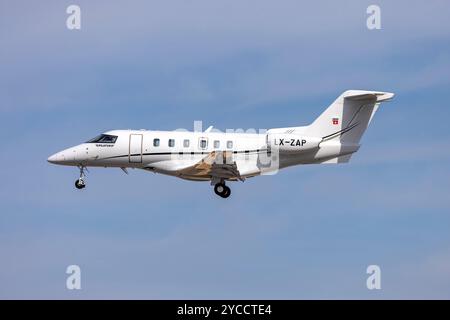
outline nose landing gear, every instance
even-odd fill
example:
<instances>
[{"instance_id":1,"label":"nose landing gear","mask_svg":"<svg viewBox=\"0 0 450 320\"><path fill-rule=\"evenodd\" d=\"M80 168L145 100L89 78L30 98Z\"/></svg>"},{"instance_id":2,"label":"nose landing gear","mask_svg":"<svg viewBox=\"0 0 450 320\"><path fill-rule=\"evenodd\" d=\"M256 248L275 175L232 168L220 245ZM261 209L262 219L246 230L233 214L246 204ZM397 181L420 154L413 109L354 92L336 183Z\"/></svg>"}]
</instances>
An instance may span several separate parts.
<instances>
[{"instance_id":1,"label":"nose landing gear","mask_svg":"<svg viewBox=\"0 0 450 320\"><path fill-rule=\"evenodd\" d=\"M81 178L80 178L76 180L75 183L75 187L78 189L82 189L86 187L86 185L83 179Z\"/></svg>"},{"instance_id":2,"label":"nose landing gear","mask_svg":"<svg viewBox=\"0 0 450 320\"><path fill-rule=\"evenodd\" d=\"M83 166L79 166L80 173L80 177L75 182L75 187L78 189L82 189L86 187L85 178L84 169L87 169Z\"/></svg>"},{"instance_id":3,"label":"nose landing gear","mask_svg":"<svg viewBox=\"0 0 450 320\"><path fill-rule=\"evenodd\" d=\"M229 197L231 193L231 189L227 186L226 186L224 182L220 182L220 183L215 184L214 188L214 192L218 195L223 198L227 198Z\"/></svg>"}]
</instances>

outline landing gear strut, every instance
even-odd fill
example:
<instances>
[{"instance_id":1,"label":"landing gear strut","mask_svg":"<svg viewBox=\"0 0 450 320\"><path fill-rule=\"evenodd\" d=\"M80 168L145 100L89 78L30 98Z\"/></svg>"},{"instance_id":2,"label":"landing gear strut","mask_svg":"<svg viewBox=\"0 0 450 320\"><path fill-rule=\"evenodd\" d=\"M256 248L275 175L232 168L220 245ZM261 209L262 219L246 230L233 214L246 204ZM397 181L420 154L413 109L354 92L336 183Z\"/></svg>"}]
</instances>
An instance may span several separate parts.
<instances>
[{"instance_id":1,"label":"landing gear strut","mask_svg":"<svg viewBox=\"0 0 450 320\"><path fill-rule=\"evenodd\" d=\"M214 188L214 192L218 195L223 198L227 198L229 197L231 193L231 189L227 186L226 186L224 182L220 182L220 183L215 184Z\"/></svg>"},{"instance_id":2,"label":"landing gear strut","mask_svg":"<svg viewBox=\"0 0 450 320\"><path fill-rule=\"evenodd\" d=\"M80 173L80 177L75 182L75 187L78 189L82 189L86 187L85 178L84 169L86 168L83 166L79 166Z\"/></svg>"}]
</instances>

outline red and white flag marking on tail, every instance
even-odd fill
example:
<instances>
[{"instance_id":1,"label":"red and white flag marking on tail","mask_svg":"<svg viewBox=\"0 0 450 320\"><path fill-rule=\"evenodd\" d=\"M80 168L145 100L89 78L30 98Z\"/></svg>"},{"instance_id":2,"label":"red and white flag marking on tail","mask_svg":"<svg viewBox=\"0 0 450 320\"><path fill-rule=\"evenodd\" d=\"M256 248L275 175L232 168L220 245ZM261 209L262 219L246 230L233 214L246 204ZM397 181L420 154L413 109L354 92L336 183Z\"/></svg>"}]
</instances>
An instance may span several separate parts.
<instances>
[{"instance_id":1,"label":"red and white flag marking on tail","mask_svg":"<svg viewBox=\"0 0 450 320\"><path fill-rule=\"evenodd\" d=\"M339 123L339 118L332 118L332 124L334 125L338 125Z\"/></svg>"}]
</instances>

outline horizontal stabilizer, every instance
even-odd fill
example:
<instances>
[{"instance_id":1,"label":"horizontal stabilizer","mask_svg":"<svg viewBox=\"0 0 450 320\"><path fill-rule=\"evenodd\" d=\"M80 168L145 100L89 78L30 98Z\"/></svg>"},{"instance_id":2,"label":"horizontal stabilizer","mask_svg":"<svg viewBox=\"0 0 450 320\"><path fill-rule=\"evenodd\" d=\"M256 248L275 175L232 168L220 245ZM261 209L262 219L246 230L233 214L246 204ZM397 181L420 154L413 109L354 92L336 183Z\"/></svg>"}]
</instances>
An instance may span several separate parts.
<instances>
[{"instance_id":1,"label":"horizontal stabilizer","mask_svg":"<svg viewBox=\"0 0 450 320\"><path fill-rule=\"evenodd\" d=\"M372 93L355 94L351 94L344 97L346 100L355 101L368 101L381 102L389 100L393 98L394 94L393 93L383 92L370 92Z\"/></svg>"}]
</instances>

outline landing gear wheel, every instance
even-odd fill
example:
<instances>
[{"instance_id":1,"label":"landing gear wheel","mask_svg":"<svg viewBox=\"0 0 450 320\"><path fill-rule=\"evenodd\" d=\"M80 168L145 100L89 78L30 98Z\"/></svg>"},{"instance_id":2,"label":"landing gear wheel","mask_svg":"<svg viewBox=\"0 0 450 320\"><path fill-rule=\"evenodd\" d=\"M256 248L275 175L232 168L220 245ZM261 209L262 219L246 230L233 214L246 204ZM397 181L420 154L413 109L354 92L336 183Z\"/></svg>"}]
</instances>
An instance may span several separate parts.
<instances>
[{"instance_id":1,"label":"landing gear wheel","mask_svg":"<svg viewBox=\"0 0 450 320\"><path fill-rule=\"evenodd\" d=\"M82 189L86 187L86 185L83 179L79 178L81 179L77 179L75 182L75 187L78 189Z\"/></svg>"},{"instance_id":2,"label":"landing gear wheel","mask_svg":"<svg viewBox=\"0 0 450 320\"><path fill-rule=\"evenodd\" d=\"M220 196L222 195L225 189L225 185L221 183L219 183L215 185L214 190L215 193Z\"/></svg>"},{"instance_id":3,"label":"landing gear wheel","mask_svg":"<svg viewBox=\"0 0 450 320\"><path fill-rule=\"evenodd\" d=\"M228 187L223 183L217 183L214 188L214 192L218 195L223 198L228 198L231 193L231 191L229 187Z\"/></svg>"},{"instance_id":4,"label":"landing gear wheel","mask_svg":"<svg viewBox=\"0 0 450 320\"><path fill-rule=\"evenodd\" d=\"M225 188L224 192L221 196L224 198L228 198L229 197L231 193L231 189L227 186L225 186Z\"/></svg>"},{"instance_id":5,"label":"landing gear wheel","mask_svg":"<svg viewBox=\"0 0 450 320\"><path fill-rule=\"evenodd\" d=\"M78 167L80 171L80 177L75 182L75 187L78 189L82 189L86 187L86 186L85 179L84 181L85 175L84 170L86 169L87 171L87 168L81 165L78 166Z\"/></svg>"}]
</instances>

